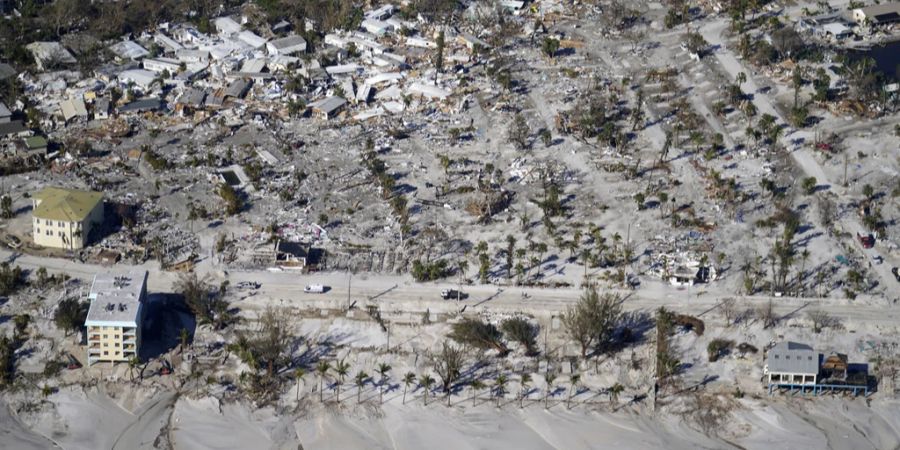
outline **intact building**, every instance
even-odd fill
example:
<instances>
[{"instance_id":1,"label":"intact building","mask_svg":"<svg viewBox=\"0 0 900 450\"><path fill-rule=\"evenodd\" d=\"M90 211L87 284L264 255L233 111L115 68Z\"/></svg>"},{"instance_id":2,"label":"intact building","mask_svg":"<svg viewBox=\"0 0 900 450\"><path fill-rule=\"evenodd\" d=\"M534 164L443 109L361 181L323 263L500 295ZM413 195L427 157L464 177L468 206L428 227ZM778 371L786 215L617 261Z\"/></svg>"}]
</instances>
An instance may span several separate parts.
<instances>
[{"instance_id":1,"label":"intact building","mask_svg":"<svg viewBox=\"0 0 900 450\"><path fill-rule=\"evenodd\" d=\"M820 355L809 345L793 342L780 342L768 351L764 373L769 383L805 385L815 385L818 378L820 366Z\"/></svg>"},{"instance_id":2,"label":"intact building","mask_svg":"<svg viewBox=\"0 0 900 450\"><path fill-rule=\"evenodd\" d=\"M146 299L147 271L134 270L123 274L103 273L95 275L89 295L90 306L85 324L88 336L88 364L92 365L96 362L125 362L139 355L141 343L141 327L143 316L143 303Z\"/></svg>"},{"instance_id":3,"label":"intact building","mask_svg":"<svg viewBox=\"0 0 900 450\"><path fill-rule=\"evenodd\" d=\"M33 235L34 243L40 246L73 250L83 248L88 242L90 233L95 225L102 223L104 216L104 207L102 194L98 192L47 187L33 195Z\"/></svg>"},{"instance_id":4,"label":"intact building","mask_svg":"<svg viewBox=\"0 0 900 450\"><path fill-rule=\"evenodd\" d=\"M852 12L853 19L858 24L863 24L867 22L872 25L882 25L891 23L900 22L900 2L895 2L854 9Z\"/></svg>"}]
</instances>

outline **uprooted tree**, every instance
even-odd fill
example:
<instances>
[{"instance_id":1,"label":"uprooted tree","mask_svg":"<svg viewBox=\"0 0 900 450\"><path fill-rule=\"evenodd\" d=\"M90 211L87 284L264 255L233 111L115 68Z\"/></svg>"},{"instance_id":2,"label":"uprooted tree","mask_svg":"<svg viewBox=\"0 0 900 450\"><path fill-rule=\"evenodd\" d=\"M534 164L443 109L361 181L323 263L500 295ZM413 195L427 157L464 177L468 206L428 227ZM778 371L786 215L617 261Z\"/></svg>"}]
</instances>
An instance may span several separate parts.
<instances>
[{"instance_id":1,"label":"uprooted tree","mask_svg":"<svg viewBox=\"0 0 900 450\"><path fill-rule=\"evenodd\" d=\"M508 349L503 340L502 332L494 325L481 320L470 318L465 318L457 323L453 324L451 333L447 336L461 344L470 346L478 349L485 350L493 349L498 351L500 356L504 356L508 353Z\"/></svg>"},{"instance_id":2,"label":"uprooted tree","mask_svg":"<svg viewBox=\"0 0 900 450\"><path fill-rule=\"evenodd\" d=\"M538 354L536 346L536 341L539 331L538 325L532 323L523 317L515 317L503 321L500 328L510 340L515 341L524 347L526 356L534 356Z\"/></svg>"}]
</instances>

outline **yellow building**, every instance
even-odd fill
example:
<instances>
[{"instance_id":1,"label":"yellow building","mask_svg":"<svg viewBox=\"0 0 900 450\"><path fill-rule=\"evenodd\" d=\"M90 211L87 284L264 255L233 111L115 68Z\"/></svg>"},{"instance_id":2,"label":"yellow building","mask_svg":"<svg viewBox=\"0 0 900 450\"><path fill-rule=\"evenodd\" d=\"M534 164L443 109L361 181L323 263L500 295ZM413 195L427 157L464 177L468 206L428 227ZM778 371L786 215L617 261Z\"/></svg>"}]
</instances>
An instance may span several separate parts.
<instances>
[{"instance_id":1,"label":"yellow building","mask_svg":"<svg viewBox=\"0 0 900 450\"><path fill-rule=\"evenodd\" d=\"M104 215L103 198L101 193L97 192L48 187L33 195L33 231L34 243L41 246L73 250L83 248L88 242L89 235L93 226L102 222Z\"/></svg>"},{"instance_id":2,"label":"yellow building","mask_svg":"<svg viewBox=\"0 0 900 450\"><path fill-rule=\"evenodd\" d=\"M91 302L85 324L88 335L88 365L97 362L125 362L134 357L140 357L141 329L143 314L143 306L146 296L147 271L134 270L123 274L102 273L95 275L89 295Z\"/></svg>"}]
</instances>

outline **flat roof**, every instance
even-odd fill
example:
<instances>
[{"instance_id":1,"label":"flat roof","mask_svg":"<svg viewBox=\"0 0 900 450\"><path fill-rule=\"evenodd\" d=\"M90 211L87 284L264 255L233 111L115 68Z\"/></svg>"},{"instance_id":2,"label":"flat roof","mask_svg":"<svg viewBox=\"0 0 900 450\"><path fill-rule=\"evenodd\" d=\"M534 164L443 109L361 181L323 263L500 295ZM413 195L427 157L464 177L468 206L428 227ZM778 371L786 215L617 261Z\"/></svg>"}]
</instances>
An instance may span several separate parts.
<instances>
[{"instance_id":1,"label":"flat roof","mask_svg":"<svg viewBox=\"0 0 900 450\"><path fill-rule=\"evenodd\" d=\"M41 202L33 211L33 216L38 218L63 221L78 222L85 220L93 209L102 202L103 196L101 192L88 191L51 187L46 187L32 196Z\"/></svg>"},{"instance_id":2,"label":"flat roof","mask_svg":"<svg viewBox=\"0 0 900 450\"><path fill-rule=\"evenodd\" d=\"M123 273L99 273L94 277L89 295L91 302L85 326L129 326L136 327L140 316L141 304L146 287L148 272L144 270L133 270Z\"/></svg>"}]
</instances>

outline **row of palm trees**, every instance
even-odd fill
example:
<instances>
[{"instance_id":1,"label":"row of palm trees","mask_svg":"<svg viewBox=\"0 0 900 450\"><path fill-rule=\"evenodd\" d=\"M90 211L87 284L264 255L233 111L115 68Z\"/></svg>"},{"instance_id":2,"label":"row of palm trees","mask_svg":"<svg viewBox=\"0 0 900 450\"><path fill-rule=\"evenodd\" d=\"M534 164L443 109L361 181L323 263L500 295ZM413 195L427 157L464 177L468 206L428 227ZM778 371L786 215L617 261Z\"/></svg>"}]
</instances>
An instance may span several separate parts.
<instances>
[{"instance_id":1,"label":"row of palm trees","mask_svg":"<svg viewBox=\"0 0 900 450\"><path fill-rule=\"evenodd\" d=\"M332 364L324 360L318 362L314 369L319 378L318 389L320 402L324 402L324 381L330 372L335 374L334 384L336 392L335 401L340 404L341 387L350 375L350 365L342 359ZM502 406L502 402L508 392L507 388L512 380L505 373L499 373L489 385L480 379L474 379L468 383L473 406L477 405L478 393L488 388L498 408ZM413 372L407 372L401 379L404 386L401 403L405 405L410 387L415 386L413 390L423 387L423 404L428 406L429 394L437 381L429 372L418 376ZM389 372L393 369L390 365L382 362L375 367L380 378L378 383L379 397L379 404L383 404L385 387L390 379ZM519 376L520 391L517 395L519 407L523 409L531 391L532 377L527 373ZM541 401L545 408L550 408L550 398L558 375L552 372L547 372L542 376L546 384ZM569 376L569 387L566 402L567 409L571 408L573 398L577 395L581 379L580 374L574 373ZM357 389L357 405L362 403L362 390L371 377L364 370L359 370L353 378ZM617 404L619 396L625 389L620 383L616 383L606 390L611 404ZM299 367L295 372L298 384L297 389L297 401L300 396L300 380L307 372ZM450 406L452 390L446 390L447 405Z\"/></svg>"}]
</instances>

